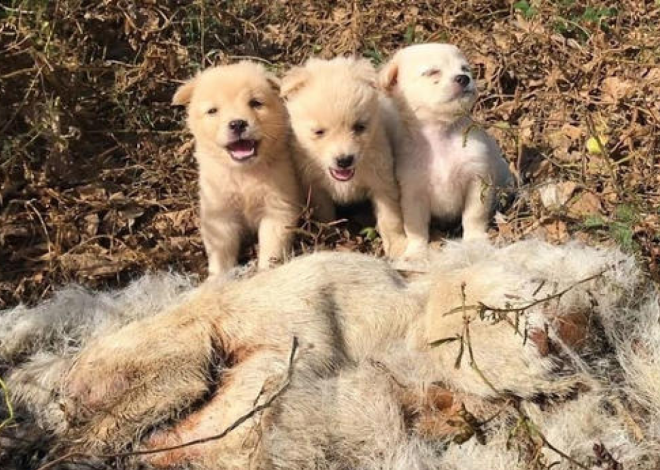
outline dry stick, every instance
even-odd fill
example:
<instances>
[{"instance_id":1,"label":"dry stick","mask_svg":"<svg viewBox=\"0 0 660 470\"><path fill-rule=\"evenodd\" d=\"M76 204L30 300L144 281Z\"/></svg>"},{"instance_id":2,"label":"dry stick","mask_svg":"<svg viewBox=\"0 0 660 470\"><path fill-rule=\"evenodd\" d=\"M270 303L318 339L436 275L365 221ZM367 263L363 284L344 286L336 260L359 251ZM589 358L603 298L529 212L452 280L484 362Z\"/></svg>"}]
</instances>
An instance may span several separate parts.
<instances>
[{"instance_id":1,"label":"dry stick","mask_svg":"<svg viewBox=\"0 0 660 470\"><path fill-rule=\"evenodd\" d=\"M465 282L461 286L462 301L464 324L464 332L460 340L465 343L467 347L470 363L470 367L475 371L488 387L492 389L496 395L506 399L507 395L498 390L486 377L483 372L479 367L474 356L471 340L469 327L471 320L467 314L467 308L465 305ZM526 413L520 409L519 405L514 405L514 408L523 422L527 423L527 427L535 432L545 446L566 460L584 470L589 470L589 467L580 462L559 449L550 442ZM585 279L550 297L550 299L555 298L567 292L580 283L586 282L590 279ZM531 304L532 306L538 304L538 301ZM593 275L592 279L597 276Z\"/></svg>"},{"instance_id":2,"label":"dry stick","mask_svg":"<svg viewBox=\"0 0 660 470\"><path fill-rule=\"evenodd\" d=\"M294 359L299 345L298 339L295 335L292 341L292 345L288 363L288 367L286 376L280 388L274 393L262 404L254 407L248 412L240 417L230 425L218 434L197 439L172 446L146 450L141 450L111 454L106 454L96 455L79 452L71 452L38 468L37 470L48 470L63 462L71 460L77 457L93 458L103 460L136 456L149 455L159 453L167 452L222 439L252 417L271 406L273 402L283 394L287 390L290 385L293 372Z\"/></svg>"},{"instance_id":3,"label":"dry stick","mask_svg":"<svg viewBox=\"0 0 660 470\"><path fill-rule=\"evenodd\" d=\"M1 377L0 379L0 390L1 388L3 393L6 409L7 407L8 417L1 422L0 423L0 430L1 430L10 423L14 420L14 412L9 395L9 391L7 386Z\"/></svg>"},{"instance_id":4,"label":"dry stick","mask_svg":"<svg viewBox=\"0 0 660 470\"><path fill-rule=\"evenodd\" d=\"M542 304L561 297L576 287L600 277L611 268L608 268L602 271L579 281L558 292L543 298L531 302L526 305L515 307L504 308L500 307L492 307L480 302L475 305L461 305L463 306L453 308L443 314L444 317L459 312L463 312L467 310L476 311L484 310L496 313L508 313L512 312L519 313L523 312L540 304Z\"/></svg>"}]
</instances>

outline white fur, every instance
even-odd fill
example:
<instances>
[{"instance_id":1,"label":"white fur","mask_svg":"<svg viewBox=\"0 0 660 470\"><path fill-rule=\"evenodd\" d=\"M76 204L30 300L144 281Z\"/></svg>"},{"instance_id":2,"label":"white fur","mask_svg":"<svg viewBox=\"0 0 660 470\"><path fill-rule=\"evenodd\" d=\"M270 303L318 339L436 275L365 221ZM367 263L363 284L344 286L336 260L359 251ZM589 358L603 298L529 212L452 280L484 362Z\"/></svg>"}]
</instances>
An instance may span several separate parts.
<instances>
[{"instance_id":1,"label":"white fur","mask_svg":"<svg viewBox=\"0 0 660 470\"><path fill-rule=\"evenodd\" d=\"M391 312L409 310L402 328L411 332L379 342L364 336L346 337L350 361L334 361L335 374L306 367L314 357L321 358L326 353L303 346L290 389L263 415L261 440L254 461L263 468L310 469L417 469L506 470L527 468L517 449L524 436L518 433L507 450L507 440L518 415L477 378L465 358L459 370L454 369L456 342L429 349L423 346L426 333L451 334L453 317L422 309L427 295L442 295L451 307L464 272L468 303L473 288L488 294L479 298L490 306L519 305L574 285L555 306L559 316L586 307L602 325L602 330L592 330L586 348L576 352L567 346L551 361L561 361L563 382L548 360L503 324L475 320L471 323L477 363L493 383L523 397L546 391L561 394L577 383L590 384L591 392L579 391L576 398L559 398L543 409L523 399L522 408L553 445L585 464L593 457L593 444L601 442L626 469L655 469L660 461L658 418L660 411L657 366L660 359L660 311L657 293L646 283L632 258L612 249L593 249L577 243L556 247L537 241L527 241L501 248L479 243L453 243L431 259L432 273L414 281L403 291L387 282L388 271L381 271L382 264L363 256L327 253L303 258L280 269L294 276L298 266L314 265L321 270L349 262L351 272L366 282L341 282L337 298L359 307L361 296L369 309L356 332L390 328L389 307L398 296L410 296ZM144 278L118 293L91 294L79 288L70 289L34 309L19 307L0 314L2 360L14 370L8 376L12 397L22 413L60 433L57 407L50 394L30 394L44 382L49 390L57 390L57 383L70 365L70 354L94 337L100 338L132 318L151 316L165 305L182 304L198 295L186 279L169 275ZM474 438L461 445L409 432L398 396L401 390L422 391L431 387L433 379L474 396L467 408L483 421L504 407L504 411L486 426L486 445L478 444ZM251 404L269 373L281 373L286 365L280 360L260 363L247 401ZM276 270L253 278L251 295L256 300ZM543 450L547 462L561 461L559 469L573 468L548 449ZM306 271L305 286L313 293L317 281L313 271ZM380 301L384 321L370 322L368 312L376 312ZM530 322L543 322L541 309L530 309ZM11 340L20 331L26 345ZM278 333L269 331L262 336L270 341ZM218 463L205 462L201 468L217 468ZM372 297L379 284L387 291ZM293 277L296 291L303 279ZM580 281L596 275L594 280L575 286ZM295 326L303 333L308 323ZM550 337L560 342L551 326ZM266 308L259 301L252 308Z\"/></svg>"},{"instance_id":2,"label":"white fur","mask_svg":"<svg viewBox=\"0 0 660 470\"><path fill-rule=\"evenodd\" d=\"M511 183L512 178L497 143L469 118L470 110L476 99L476 86L467 61L458 48L447 44L420 44L399 50L381 72L381 87L392 96L397 106L400 122L393 125L392 134L396 133L395 157L397 178L401 187L401 203L408 244L405 255L409 259L423 259L426 255L430 222L432 215L447 222L462 221L464 239L477 239L486 237L487 227L499 190ZM457 77L466 81L464 85L458 85Z\"/></svg>"}]
</instances>

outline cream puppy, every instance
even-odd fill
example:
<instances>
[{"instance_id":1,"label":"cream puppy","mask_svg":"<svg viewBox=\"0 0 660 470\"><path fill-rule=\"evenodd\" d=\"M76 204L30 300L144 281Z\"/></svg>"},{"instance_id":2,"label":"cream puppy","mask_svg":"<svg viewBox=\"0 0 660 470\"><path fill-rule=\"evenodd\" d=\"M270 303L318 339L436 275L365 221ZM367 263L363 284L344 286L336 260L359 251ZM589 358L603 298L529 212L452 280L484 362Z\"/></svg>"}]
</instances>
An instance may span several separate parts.
<instances>
[{"instance_id":1,"label":"cream puppy","mask_svg":"<svg viewBox=\"0 0 660 470\"><path fill-rule=\"evenodd\" d=\"M289 149L288 119L285 108L278 95L279 89L276 79L270 76L261 65L250 62L241 62L212 68L201 73L180 87L173 98L173 104L188 106L188 125L194 135L196 146L195 153L200 173L201 231L208 256L210 275L221 274L236 264L242 237L247 231L258 231L259 247L258 265L260 269L268 267L272 261L281 261L289 252L291 235L290 227L295 225L301 209L301 195Z\"/></svg>"},{"instance_id":2,"label":"cream puppy","mask_svg":"<svg viewBox=\"0 0 660 470\"><path fill-rule=\"evenodd\" d=\"M294 157L297 161L305 191L311 191L312 204L319 219L328 221L334 219L334 204L347 204L368 199L373 203L379 231L387 254L393 257L401 253L406 244L399 202L399 192L395 177L391 147L384 127L381 97L376 87L377 73L366 59L340 57L331 60L309 59L304 66L291 69L283 79L281 92L286 101L295 138Z\"/></svg>"},{"instance_id":3,"label":"cream puppy","mask_svg":"<svg viewBox=\"0 0 660 470\"><path fill-rule=\"evenodd\" d=\"M477 95L476 85L465 57L456 46L445 44L423 44L405 48L397 52L381 72L380 85L395 101L402 124L396 147L397 175L402 191L401 203L408 242L406 257L415 257L426 253L429 236L429 227L431 215L448 221L462 220L464 239L485 238L498 188L509 185L512 181L512 176L497 144L486 132L475 126L469 115Z\"/></svg>"}]
</instances>

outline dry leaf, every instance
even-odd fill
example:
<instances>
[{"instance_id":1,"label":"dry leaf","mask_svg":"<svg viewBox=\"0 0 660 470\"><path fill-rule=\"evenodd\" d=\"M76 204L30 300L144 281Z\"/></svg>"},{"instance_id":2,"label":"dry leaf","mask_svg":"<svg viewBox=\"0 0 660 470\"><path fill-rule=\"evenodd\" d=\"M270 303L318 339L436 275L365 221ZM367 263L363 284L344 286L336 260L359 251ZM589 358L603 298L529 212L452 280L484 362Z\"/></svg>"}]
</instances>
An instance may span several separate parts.
<instances>
[{"instance_id":1,"label":"dry leaf","mask_svg":"<svg viewBox=\"0 0 660 470\"><path fill-rule=\"evenodd\" d=\"M569 200L573 194L577 186L575 182L565 181L563 182L553 183L542 186L537 190L543 205L546 209L557 209L563 207Z\"/></svg>"}]
</instances>

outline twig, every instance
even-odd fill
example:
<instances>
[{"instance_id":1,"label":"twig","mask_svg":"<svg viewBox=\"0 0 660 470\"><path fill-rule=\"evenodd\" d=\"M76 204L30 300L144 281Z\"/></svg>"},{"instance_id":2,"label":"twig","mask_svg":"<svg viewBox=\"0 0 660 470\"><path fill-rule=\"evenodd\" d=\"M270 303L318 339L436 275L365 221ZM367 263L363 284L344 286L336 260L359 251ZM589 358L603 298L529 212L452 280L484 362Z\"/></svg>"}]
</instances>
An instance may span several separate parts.
<instances>
[{"instance_id":1,"label":"twig","mask_svg":"<svg viewBox=\"0 0 660 470\"><path fill-rule=\"evenodd\" d=\"M478 304L474 305L461 306L453 308L443 314L444 317L452 314L469 310L482 312L483 311L490 311L494 313L509 313L513 312L518 313L523 313L527 310L536 306L561 297L573 289L580 285L591 281L600 277L611 268L608 268L602 271L579 281L558 292L543 298L532 301L525 305L518 307L493 307L480 302Z\"/></svg>"},{"instance_id":2,"label":"twig","mask_svg":"<svg viewBox=\"0 0 660 470\"><path fill-rule=\"evenodd\" d=\"M0 424L0 430L1 430L13 421L15 417L13 407L10 400L8 387L1 377L0 379L0 389L2 389L5 404L8 413L8 417L3 420Z\"/></svg>"},{"instance_id":3,"label":"twig","mask_svg":"<svg viewBox=\"0 0 660 470\"><path fill-rule=\"evenodd\" d=\"M81 457L94 458L103 460L136 456L148 455L172 451L213 441L222 439L255 415L270 407L274 401L282 395L287 390L291 383L294 361L299 344L298 337L293 336L291 351L289 357L287 373L285 378L282 384L277 391L270 396L265 402L260 405L256 406L240 417L221 432L214 435L185 442L177 445L152 449L117 453L96 455L79 452L71 452L38 468L37 470L48 470L61 463L77 457Z\"/></svg>"},{"instance_id":4,"label":"twig","mask_svg":"<svg viewBox=\"0 0 660 470\"><path fill-rule=\"evenodd\" d=\"M509 398L509 395L505 394L495 387L491 381L487 379L485 375L478 365L474 356L471 340L469 327L471 320L467 314L467 308L465 305L465 283L461 284L462 303L462 307L464 318L464 332L461 338L461 342L466 344L471 368L498 397L503 398ZM539 438L544 446L551 450L574 465L584 470L590 470L589 467L567 454L552 444L540 430L527 414L521 409L518 404L514 404L514 408L517 413L528 429L534 432ZM590 279L587 278L550 297L555 298L567 292L580 283L586 282ZM596 275L590 277L592 280Z\"/></svg>"}]
</instances>

